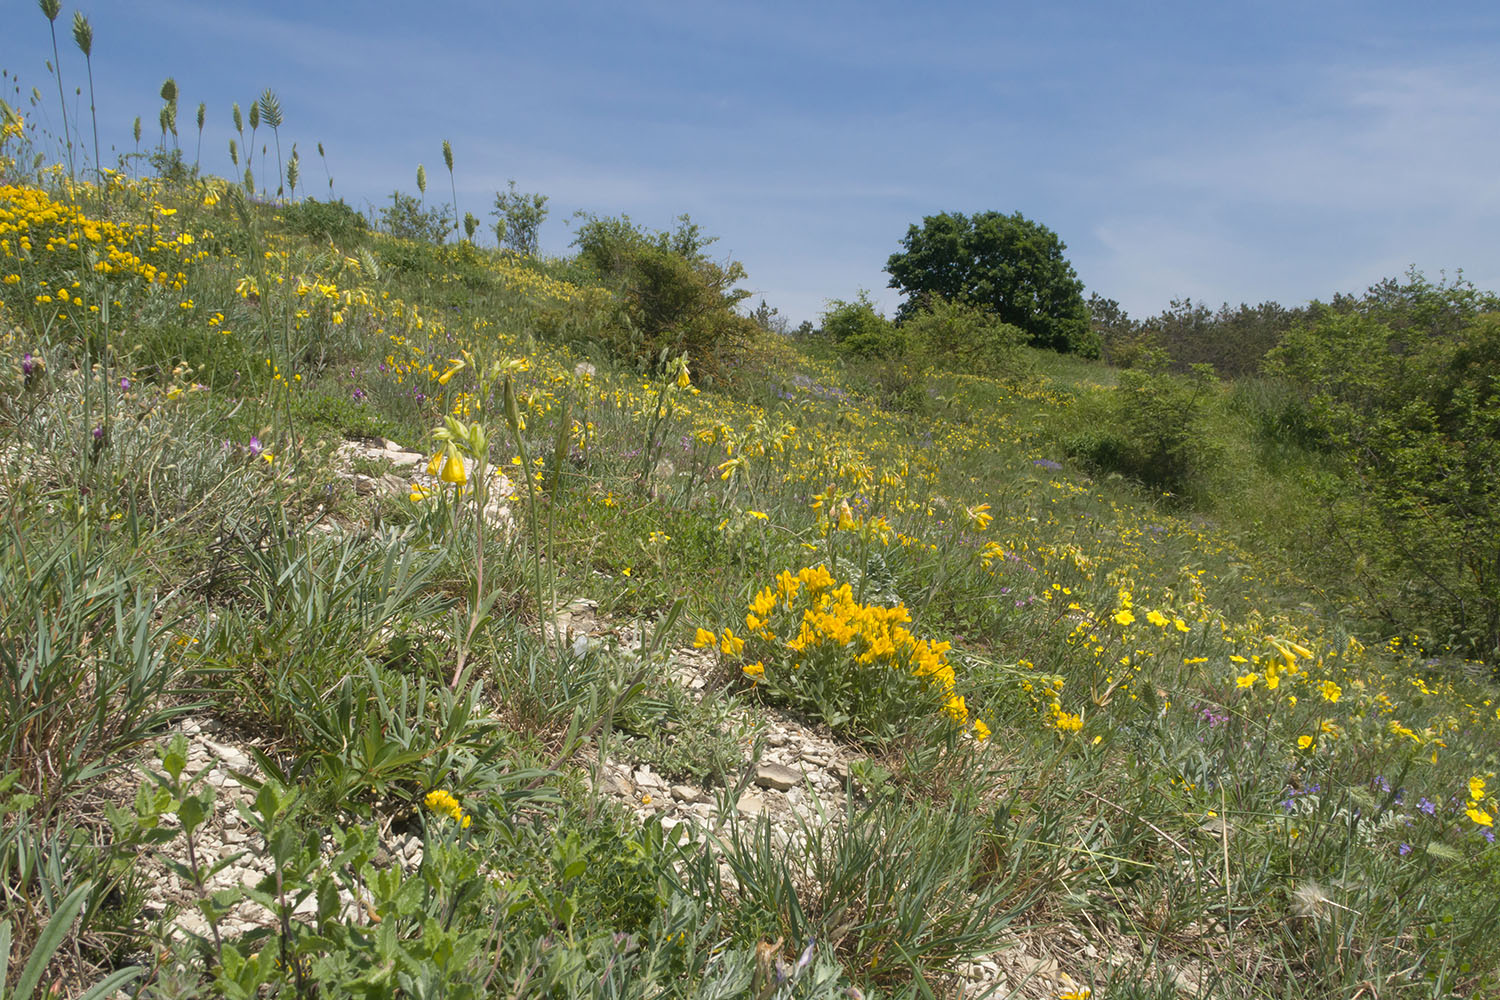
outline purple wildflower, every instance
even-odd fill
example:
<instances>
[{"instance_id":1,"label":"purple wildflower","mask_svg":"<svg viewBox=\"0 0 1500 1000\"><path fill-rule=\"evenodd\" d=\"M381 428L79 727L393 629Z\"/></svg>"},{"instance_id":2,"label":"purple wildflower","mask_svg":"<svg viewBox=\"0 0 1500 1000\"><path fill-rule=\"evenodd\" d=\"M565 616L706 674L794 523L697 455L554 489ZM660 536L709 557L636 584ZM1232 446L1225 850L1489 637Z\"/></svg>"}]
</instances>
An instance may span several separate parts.
<instances>
[{"instance_id":1,"label":"purple wildflower","mask_svg":"<svg viewBox=\"0 0 1500 1000\"><path fill-rule=\"evenodd\" d=\"M31 353L27 352L23 357L22 362L22 372L24 377L30 378L35 370L35 362Z\"/></svg>"},{"instance_id":2,"label":"purple wildflower","mask_svg":"<svg viewBox=\"0 0 1500 1000\"><path fill-rule=\"evenodd\" d=\"M120 389L123 391L127 391L132 387L129 379L123 376L120 380Z\"/></svg>"},{"instance_id":3,"label":"purple wildflower","mask_svg":"<svg viewBox=\"0 0 1500 1000\"><path fill-rule=\"evenodd\" d=\"M104 430L102 426L96 426L92 432L93 439L97 442L102 441L104 436Z\"/></svg>"},{"instance_id":4,"label":"purple wildflower","mask_svg":"<svg viewBox=\"0 0 1500 1000\"><path fill-rule=\"evenodd\" d=\"M1406 843L1401 843L1398 849L1398 854L1401 856L1405 856L1410 853L1412 849L1410 844Z\"/></svg>"},{"instance_id":5,"label":"purple wildflower","mask_svg":"<svg viewBox=\"0 0 1500 1000\"><path fill-rule=\"evenodd\" d=\"M1436 804L1430 801L1427 797L1423 796L1418 803L1418 809L1428 815L1434 815L1436 810Z\"/></svg>"},{"instance_id":6,"label":"purple wildflower","mask_svg":"<svg viewBox=\"0 0 1500 1000\"><path fill-rule=\"evenodd\" d=\"M251 456L258 456L262 450L262 445L257 436L252 436L249 441L248 446L248 450Z\"/></svg>"}]
</instances>

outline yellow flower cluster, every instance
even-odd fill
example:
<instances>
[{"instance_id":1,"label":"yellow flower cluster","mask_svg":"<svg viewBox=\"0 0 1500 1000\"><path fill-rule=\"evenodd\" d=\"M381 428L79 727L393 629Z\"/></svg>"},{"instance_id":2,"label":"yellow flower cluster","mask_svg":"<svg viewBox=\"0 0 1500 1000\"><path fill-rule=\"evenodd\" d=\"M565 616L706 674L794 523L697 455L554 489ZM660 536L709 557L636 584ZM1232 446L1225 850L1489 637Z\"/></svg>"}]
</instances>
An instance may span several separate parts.
<instances>
[{"instance_id":1,"label":"yellow flower cluster","mask_svg":"<svg viewBox=\"0 0 1500 1000\"><path fill-rule=\"evenodd\" d=\"M1474 776L1469 779L1468 786L1469 795L1466 805L1466 814L1475 823L1484 827L1493 827L1494 820L1490 813L1489 806L1485 801L1486 795L1486 780L1484 776Z\"/></svg>"},{"instance_id":2,"label":"yellow flower cluster","mask_svg":"<svg viewBox=\"0 0 1500 1000\"><path fill-rule=\"evenodd\" d=\"M86 216L77 206L53 200L44 189L20 185L4 185L0 187L0 268L5 286L20 286L21 295L11 302L0 298L0 304L58 307L83 306L76 279L65 289L56 284L64 268L74 270L83 261L96 274L142 281L145 286L185 290L188 278L183 268L212 256L209 250L187 233L169 235L157 225L125 225ZM98 303L89 303L89 310L97 311Z\"/></svg>"},{"instance_id":3,"label":"yellow flower cluster","mask_svg":"<svg viewBox=\"0 0 1500 1000\"><path fill-rule=\"evenodd\" d=\"M435 813L448 816L462 828L468 828L472 821L472 815L466 812L456 798L445 789L437 789L428 793L425 797L424 802L428 809Z\"/></svg>"},{"instance_id":4,"label":"yellow flower cluster","mask_svg":"<svg viewBox=\"0 0 1500 1000\"><path fill-rule=\"evenodd\" d=\"M792 670L800 670L805 659L823 650L851 660L856 667L898 670L928 682L942 694L944 712L959 725L971 725L976 738L987 739L990 731L980 719L971 720L964 697L956 692L956 675L946 656L952 644L916 638L907 627L912 618L904 605L887 607L859 602L848 583L839 584L825 565L780 572L772 585L762 588L749 603L744 623L748 635L769 644L771 656L792 661ZM742 656L745 640L727 629L721 636L701 627L697 632L696 646L716 645L726 657ZM745 667L743 671L757 681L766 675L763 661Z\"/></svg>"}]
</instances>

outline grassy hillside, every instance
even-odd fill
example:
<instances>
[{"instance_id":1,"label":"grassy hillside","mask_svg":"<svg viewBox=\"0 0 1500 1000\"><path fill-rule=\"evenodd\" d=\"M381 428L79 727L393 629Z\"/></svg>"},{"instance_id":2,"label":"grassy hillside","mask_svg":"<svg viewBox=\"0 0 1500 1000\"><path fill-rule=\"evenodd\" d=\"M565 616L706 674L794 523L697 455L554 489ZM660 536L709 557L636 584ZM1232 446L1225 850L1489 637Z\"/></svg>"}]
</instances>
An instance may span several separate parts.
<instances>
[{"instance_id":1,"label":"grassy hillside","mask_svg":"<svg viewBox=\"0 0 1500 1000\"><path fill-rule=\"evenodd\" d=\"M1389 634L1309 571L1305 483L1316 458L1257 451L1240 389L1203 385L1199 492L1186 502L1087 464L1105 437L1135 434L1118 403L1136 382L1103 365L1023 350L996 377L907 371L899 409L879 367L846 361L826 346L724 324L706 351L642 351L630 291L587 266L373 234L326 206L260 202L222 181L111 177L100 187L27 172L0 163L0 812L0 910L11 988L51 983L71 996L102 980L132 996L892 996L1301 997L1498 995L1500 867L1494 829L1500 702L1484 681ZM756 765L789 730L828 742L842 788L779 788ZM667 822L668 797L606 781L621 763L703 793L704 821ZM227 887L217 875L248 856L245 878Z\"/></svg>"}]
</instances>

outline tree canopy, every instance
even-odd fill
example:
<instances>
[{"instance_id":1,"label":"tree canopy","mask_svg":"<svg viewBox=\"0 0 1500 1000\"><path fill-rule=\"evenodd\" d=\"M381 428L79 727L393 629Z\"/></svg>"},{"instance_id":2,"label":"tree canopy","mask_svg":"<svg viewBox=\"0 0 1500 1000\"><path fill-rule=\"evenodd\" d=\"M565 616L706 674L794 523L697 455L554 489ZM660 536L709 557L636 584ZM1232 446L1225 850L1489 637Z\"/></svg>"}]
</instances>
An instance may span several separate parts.
<instances>
[{"instance_id":1,"label":"tree canopy","mask_svg":"<svg viewBox=\"0 0 1500 1000\"><path fill-rule=\"evenodd\" d=\"M892 275L890 285L908 296L897 315L902 320L914 314L929 296L972 303L994 312L1000 320L1025 330L1032 345L1097 357L1099 347L1082 294L1083 286L1064 254L1066 246L1055 232L1017 213L1008 215L991 211L968 216L956 212L925 217L922 226L911 225L902 242L903 251L890 255L886 270Z\"/></svg>"}]
</instances>

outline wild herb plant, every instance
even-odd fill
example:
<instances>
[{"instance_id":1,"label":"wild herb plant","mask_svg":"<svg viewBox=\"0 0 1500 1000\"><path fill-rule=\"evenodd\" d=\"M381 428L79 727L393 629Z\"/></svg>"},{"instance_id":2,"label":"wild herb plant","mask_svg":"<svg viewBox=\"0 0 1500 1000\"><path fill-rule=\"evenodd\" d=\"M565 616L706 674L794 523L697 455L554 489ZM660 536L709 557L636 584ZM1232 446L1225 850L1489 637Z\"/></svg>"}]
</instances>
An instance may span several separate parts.
<instances>
[{"instance_id":1,"label":"wild herb plant","mask_svg":"<svg viewBox=\"0 0 1500 1000\"><path fill-rule=\"evenodd\" d=\"M63 125L63 134L62 141L69 171L70 188L76 181L72 136L68 122L66 100L64 94L60 56L56 35L56 21L61 11L61 0L38 0L39 8L48 20L53 52L53 60L50 68L56 79Z\"/></svg>"},{"instance_id":2,"label":"wild herb plant","mask_svg":"<svg viewBox=\"0 0 1500 1000\"><path fill-rule=\"evenodd\" d=\"M90 22L81 12L75 11L72 30L76 45L85 57L90 95L90 111L93 134L95 154L94 162L96 181L102 185L104 181L102 160L100 154L95 95L92 70L92 52L93 32Z\"/></svg>"},{"instance_id":3,"label":"wild herb plant","mask_svg":"<svg viewBox=\"0 0 1500 1000\"><path fill-rule=\"evenodd\" d=\"M281 186L281 180L284 176L279 138L279 129L283 122L282 112L277 95L268 87L261 95L256 104L260 119L273 130L278 158L277 169L278 185L277 198L282 197L284 190Z\"/></svg>"}]
</instances>

